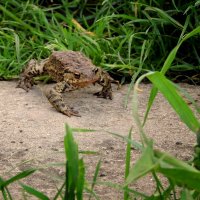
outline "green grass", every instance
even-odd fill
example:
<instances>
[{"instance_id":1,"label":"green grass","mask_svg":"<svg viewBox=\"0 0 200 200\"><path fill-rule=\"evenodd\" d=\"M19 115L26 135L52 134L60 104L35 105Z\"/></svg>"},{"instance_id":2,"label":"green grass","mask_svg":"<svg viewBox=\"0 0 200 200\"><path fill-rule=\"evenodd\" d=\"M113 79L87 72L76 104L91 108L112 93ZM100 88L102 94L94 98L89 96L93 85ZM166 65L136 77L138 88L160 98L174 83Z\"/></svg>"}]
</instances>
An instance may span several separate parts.
<instances>
[{"instance_id":1,"label":"green grass","mask_svg":"<svg viewBox=\"0 0 200 200\"><path fill-rule=\"evenodd\" d=\"M160 70L169 53L179 41L181 37L198 26L200 18L198 4L194 1L185 2L177 1L168 2L162 1L127 1L111 0L81 1L83 0L71 1L59 1L59 3L45 3L45 1L32 1L14 0L10 1L2 0L0 4L0 53L0 77L5 78L11 78L19 74L20 71L28 60L33 57L38 59L47 57L52 50L59 50L68 49L82 51L93 60L95 64L103 67L124 79L151 71ZM184 43L168 72L169 75L173 72L180 74L191 70L197 73L199 69L200 58L198 54L199 50L198 37L196 36Z\"/></svg>"}]
</instances>

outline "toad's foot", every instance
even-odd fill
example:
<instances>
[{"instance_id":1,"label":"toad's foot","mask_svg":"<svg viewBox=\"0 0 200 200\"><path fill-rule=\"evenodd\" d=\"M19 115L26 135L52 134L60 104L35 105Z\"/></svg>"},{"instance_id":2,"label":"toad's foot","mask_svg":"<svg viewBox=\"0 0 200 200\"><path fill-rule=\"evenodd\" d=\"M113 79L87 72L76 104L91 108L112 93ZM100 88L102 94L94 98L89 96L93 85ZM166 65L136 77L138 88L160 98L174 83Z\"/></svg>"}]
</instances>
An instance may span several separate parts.
<instances>
[{"instance_id":1,"label":"toad's foot","mask_svg":"<svg viewBox=\"0 0 200 200\"><path fill-rule=\"evenodd\" d=\"M21 77L20 80L19 80L17 85L16 88L21 88L25 90L27 93L32 87L32 86L36 84L33 79L30 79L26 77Z\"/></svg>"},{"instance_id":2,"label":"toad's foot","mask_svg":"<svg viewBox=\"0 0 200 200\"><path fill-rule=\"evenodd\" d=\"M61 93L57 92L53 87L52 89L48 90L47 89L44 93L48 100L55 109L60 112L69 117L74 116L80 117L79 113L77 112L79 111L75 111L72 107L67 106L63 101L63 99Z\"/></svg>"},{"instance_id":3,"label":"toad's foot","mask_svg":"<svg viewBox=\"0 0 200 200\"><path fill-rule=\"evenodd\" d=\"M63 114L68 116L69 117L73 116L80 117L82 116L78 113L79 112L74 110L74 109L64 106L66 107L62 110L60 110L61 114L62 112Z\"/></svg>"},{"instance_id":4,"label":"toad's foot","mask_svg":"<svg viewBox=\"0 0 200 200\"><path fill-rule=\"evenodd\" d=\"M112 92L111 90L106 90L108 91L101 91L93 94L99 98L105 98L105 99L109 98L111 101L113 99Z\"/></svg>"}]
</instances>

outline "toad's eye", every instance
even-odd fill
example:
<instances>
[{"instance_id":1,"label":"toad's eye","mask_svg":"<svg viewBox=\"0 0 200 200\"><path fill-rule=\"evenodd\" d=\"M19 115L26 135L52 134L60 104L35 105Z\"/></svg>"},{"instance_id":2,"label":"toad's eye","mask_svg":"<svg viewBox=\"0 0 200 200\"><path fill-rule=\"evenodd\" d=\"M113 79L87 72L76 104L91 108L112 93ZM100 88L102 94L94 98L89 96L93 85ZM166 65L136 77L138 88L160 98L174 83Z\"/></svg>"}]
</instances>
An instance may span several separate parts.
<instances>
[{"instance_id":1,"label":"toad's eye","mask_svg":"<svg viewBox=\"0 0 200 200\"><path fill-rule=\"evenodd\" d=\"M78 79L80 78L80 74L76 73L75 72L74 76L77 80Z\"/></svg>"}]
</instances>

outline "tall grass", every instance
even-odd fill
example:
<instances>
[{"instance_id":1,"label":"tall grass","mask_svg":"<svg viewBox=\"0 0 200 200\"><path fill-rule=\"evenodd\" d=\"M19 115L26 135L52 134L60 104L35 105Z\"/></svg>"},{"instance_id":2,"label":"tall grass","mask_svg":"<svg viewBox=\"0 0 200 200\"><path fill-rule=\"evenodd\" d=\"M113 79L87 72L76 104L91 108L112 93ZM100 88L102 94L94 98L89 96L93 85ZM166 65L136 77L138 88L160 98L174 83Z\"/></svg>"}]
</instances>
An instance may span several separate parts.
<instances>
[{"instance_id":1,"label":"tall grass","mask_svg":"<svg viewBox=\"0 0 200 200\"><path fill-rule=\"evenodd\" d=\"M167 1L120 1L108 0L84 1L80 0L76 1L53 1L53 3L42 1L30 1L16 0L10 1L2 0L0 4L0 25L1 29L0 36L0 46L1 56L0 77L8 78L18 74L20 70L29 59L33 57L40 59L48 56L53 49L56 50L69 49L82 51L93 60L94 63L107 69L124 77L131 77L139 69L138 74L151 70L160 70L171 49L179 42L179 37L182 33L186 33L199 26L199 13L198 4L193 1L186 2L176 1L169 2ZM198 54L199 50L198 42L198 37L194 37L188 40L180 50L171 67L169 72L175 71L182 72L190 70L199 70L200 59ZM145 60L139 60L143 50L145 54ZM145 41L146 45L143 45Z\"/></svg>"}]
</instances>

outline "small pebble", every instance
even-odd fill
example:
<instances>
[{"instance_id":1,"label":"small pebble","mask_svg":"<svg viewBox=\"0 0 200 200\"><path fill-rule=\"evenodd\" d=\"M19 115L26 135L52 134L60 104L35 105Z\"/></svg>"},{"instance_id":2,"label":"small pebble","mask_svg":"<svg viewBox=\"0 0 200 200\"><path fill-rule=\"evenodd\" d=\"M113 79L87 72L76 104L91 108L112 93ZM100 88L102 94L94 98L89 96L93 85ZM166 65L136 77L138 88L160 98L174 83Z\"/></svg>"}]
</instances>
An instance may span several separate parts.
<instances>
[{"instance_id":1,"label":"small pebble","mask_svg":"<svg viewBox=\"0 0 200 200\"><path fill-rule=\"evenodd\" d=\"M132 146L131 145L131 150L137 150L137 148L136 148Z\"/></svg>"},{"instance_id":2,"label":"small pebble","mask_svg":"<svg viewBox=\"0 0 200 200\"><path fill-rule=\"evenodd\" d=\"M105 172L104 174L103 172L99 174L100 177L104 177L107 176Z\"/></svg>"},{"instance_id":3,"label":"small pebble","mask_svg":"<svg viewBox=\"0 0 200 200\"><path fill-rule=\"evenodd\" d=\"M59 151L58 150L57 148L51 148L51 150L55 151Z\"/></svg>"},{"instance_id":4,"label":"small pebble","mask_svg":"<svg viewBox=\"0 0 200 200\"><path fill-rule=\"evenodd\" d=\"M178 141L177 140L176 145L182 145L182 142Z\"/></svg>"}]
</instances>

